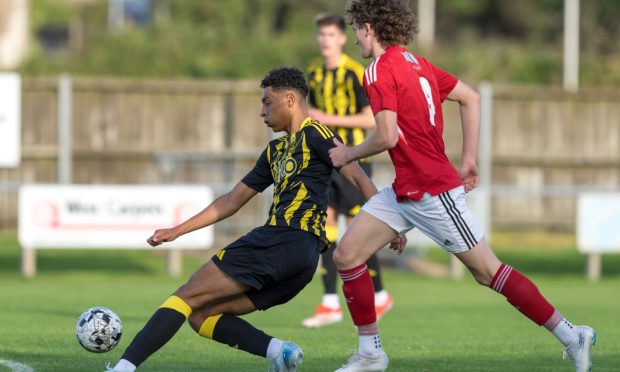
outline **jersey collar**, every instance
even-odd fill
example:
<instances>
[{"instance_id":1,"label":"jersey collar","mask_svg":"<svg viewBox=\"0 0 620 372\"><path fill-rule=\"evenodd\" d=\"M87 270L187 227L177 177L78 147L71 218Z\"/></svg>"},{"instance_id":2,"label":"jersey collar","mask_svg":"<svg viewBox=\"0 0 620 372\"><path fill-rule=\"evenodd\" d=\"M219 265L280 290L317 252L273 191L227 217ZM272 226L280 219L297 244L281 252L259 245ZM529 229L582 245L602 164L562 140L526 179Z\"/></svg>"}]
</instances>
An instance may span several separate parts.
<instances>
[{"instance_id":1,"label":"jersey collar","mask_svg":"<svg viewBox=\"0 0 620 372\"><path fill-rule=\"evenodd\" d=\"M338 67L342 67L345 63L348 58L348 57L345 53L341 53L341 55L339 59L338 66Z\"/></svg>"},{"instance_id":2,"label":"jersey collar","mask_svg":"<svg viewBox=\"0 0 620 372\"><path fill-rule=\"evenodd\" d=\"M300 126L300 130L304 128L305 126L309 125L312 121L313 120L309 117L306 117Z\"/></svg>"},{"instance_id":3,"label":"jersey collar","mask_svg":"<svg viewBox=\"0 0 620 372\"><path fill-rule=\"evenodd\" d=\"M341 55L338 61L337 65L335 69L329 69L326 64L327 63L323 62L323 67L325 71L335 71L343 67L345 64L348 57L345 53L341 53Z\"/></svg>"}]
</instances>

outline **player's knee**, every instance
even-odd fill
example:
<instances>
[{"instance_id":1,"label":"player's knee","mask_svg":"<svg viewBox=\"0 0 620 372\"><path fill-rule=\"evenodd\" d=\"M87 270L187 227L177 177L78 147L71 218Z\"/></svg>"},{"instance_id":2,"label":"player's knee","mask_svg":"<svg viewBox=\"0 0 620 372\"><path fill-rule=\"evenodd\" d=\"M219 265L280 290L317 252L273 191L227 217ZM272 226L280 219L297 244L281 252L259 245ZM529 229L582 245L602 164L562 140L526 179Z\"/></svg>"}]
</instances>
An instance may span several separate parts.
<instances>
[{"instance_id":1,"label":"player's knee","mask_svg":"<svg viewBox=\"0 0 620 372\"><path fill-rule=\"evenodd\" d=\"M491 282L493 278L493 274L489 275L489 273L481 272L482 271L471 270L472 274L477 283L484 286L490 286Z\"/></svg>"},{"instance_id":2,"label":"player's knee","mask_svg":"<svg viewBox=\"0 0 620 372\"><path fill-rule=\"evenodd\" d=\"M489 287L492 279L492 278L489 277L485 275L481 275L476 277L476 281L481 285Z\"/></svg>"},{"instance_id":3,"label":"player's knee","mask_svg":"<svg viewBox=\"0 0 620 372\"><path fill-rule=\"evenodd\" d=\"M196 296L192 296L188 284L184 284L176 290L173 294L173 295L178 297L184 301L190 308L195 309L201 306L202 306L202 304L198 302Z\"/></svg>"},{"instance_id":4,"label":"player's knee","mask_svg":"<svg viewBox=\"0 0 620 372\"><path fill-rule=\"evenodd\" d=\"M182 299L183 301L188 302L187 285L188 284L185 284L181 286L172 294Z\"/></svg>"},{"instance_id":5,"label":"player's knee","mask_svg":"<svg viewBox=\"0 0 620 372\"><path fill-rule=\"evenodd\" d=\"M192 329L197 333L198 333L201 327L205 317L200 314L194 313L192 313L188 318L187 320Z\"/></svg>"},{"instance_id":6,"label":"player's knee","mask_svg":"<svg viewBox=\"0 0 620 372\"><path fill-rule=\"evenodd\" d=\"M341 268L346 262L346 255L339 246L333 251L332 256L332 258L335 265L339 268Z\"/></svg>"},{"instance_id":7,"label":"player's knee","mask_svg":"<svg viewBox=\"0 0 620 372\"><path fill-rule=\"evenodd\" d=\"M336 249L333 254L333 260L336 265L339 269L347 269L356 266L358 259L356 254L354 250L348 249L346 245L344 247L341 243Z\"/></svg>"}]
</instances>

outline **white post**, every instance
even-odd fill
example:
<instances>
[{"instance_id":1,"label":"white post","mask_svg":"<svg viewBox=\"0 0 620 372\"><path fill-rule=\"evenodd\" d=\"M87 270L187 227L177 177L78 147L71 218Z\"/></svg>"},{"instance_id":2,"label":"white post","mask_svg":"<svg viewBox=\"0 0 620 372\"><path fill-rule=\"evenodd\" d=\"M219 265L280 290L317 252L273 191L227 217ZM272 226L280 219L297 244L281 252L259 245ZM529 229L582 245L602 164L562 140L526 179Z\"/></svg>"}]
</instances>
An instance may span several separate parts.
<instances>
[{"instance_id":1,"label":"white post","mask_svg":"<svg viewBox=\"0 0 620 372\"><path fill-rule=\"evenodd\" d=\"M72 181L72 127L71 123L72 99L71 93L72 87L71 78L67 75L62 75L59 80L58 93L58 169L58 184L70 184Z\"/></svg>"},{"instance_id":2,"label":"white post","mask_svg":"<svg viewBox=\"0 0 620 372\"><path fill-rule=\"evenodd\" d=\"M30 42L29 32L30 0L2 0L1 4L0 39L0 70L17 68L27 55Z\"/></svg>"},{"instance_id":3,"label":"white post","mask_svg":"<svg viewBox=\"0 0 620 372\"><path fill-rule=\"evenodd\" d=\"M492 177L493 153L492 142L492 130L493 124L492 120L493 90L492 85L486 82L484 82L478 86L481 99L480 110L480 132L478 162L479 186L475 191L477 204L477 211L476 218L484 232L487 239L489 241L492 228L491 217L491 199Z\"/></svg>"},{"instance_id":4,"label":"white post","mask_svg":"<svg viewBox=\"0 0 620 372\"><path fill-rule=\"evenodd\" d=\"M569 91L577 91L579 86L579 16L580 0L564 0L564 69L563 80L564 88Z\"/></svg>"},{"instance_id":5,"label":"white post","mask_svg":"<svg viewBox=\"0 0 620 372\"><path fill-rule=\"evenodd\" d=\"M601 253L589 253L587 256L587 276L590 281L594 282L599 280L601 276Z\"/></svg>"},{"instance_id":6,"label":"white post","mask_svg":"<svg viewBox=\"0 0 620 372\"><path fill-rule=\"evenodd\" d=\"M432 49L434 43L435 25L435 11L436 7L435 0L419 0L418 5L418 16L420 31L418 38L421 49L428 51Z\"/></svg>"},{"instance_id":7,"label":"white post","mask_svg":"<svg viewBox=\"0 0 620 372\"><path fill-rule=\"evenodd\" d=\"M461 262L456 256L452 254L450 259L449 268L451 278L455 279L459 279L463 278L464 274L464 266Z\"/></svg>"},{"instance_id":8,"label":"white post","mask_svg":"<svg viewBox=\"0 0 620 372\"><path fill-rule=\"evenodd\" d=\"M167 262L168 274L172 277L176 278L181 276L182 272L182 251L179 249L169 249L167 256Z\"/></svg>"},{"instance_id":9,"label":"white post","mask_svg":"<svg viewBox=\"0 0 620 372\"><path fill-rule=\"evenodd\" d=\"M21 252L21 269L22 275L28 278L34 277L36 273L36 251L31 248L22 247Z\"/></svg>"},{"instance_id":10,"label":"white post","mask_svg":"<svg viewBox=\"0 0 620 372\"><path fill-rule=\"evenodd\" d=\"M124 10L125 0L108 0L108 29L113 30L120 28L124 23L124 16L125 18Z\"/></svg>"}]
</instances>

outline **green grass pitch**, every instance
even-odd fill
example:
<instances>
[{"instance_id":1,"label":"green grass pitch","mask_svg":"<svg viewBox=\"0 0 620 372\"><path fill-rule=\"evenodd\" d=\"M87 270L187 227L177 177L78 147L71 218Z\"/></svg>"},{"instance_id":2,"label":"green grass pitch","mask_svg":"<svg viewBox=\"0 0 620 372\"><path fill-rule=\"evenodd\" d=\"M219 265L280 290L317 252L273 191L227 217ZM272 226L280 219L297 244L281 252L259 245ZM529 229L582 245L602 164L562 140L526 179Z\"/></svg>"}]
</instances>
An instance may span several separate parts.
<instances>
[{"instance_id":1,"label":"green grass pitch","mask_svg":"<svg viewBox=\"0 0 620 372\"><path fill-rule=\"evenodd\" d=\"M37 371L104 371L105 362L115 362L133 337L154 310L184 280L167 278L164 262L159 255L142 251L59 251L45 250L38 253L38 275L33 279L23 279L19 273L19 249L13 235L0 234L0 361L12 361L28 365ZM552 335L523 317L500 296L474 283L468 275L461 281L427 278L398 270L385 270L385 284L395 299L395 308L379 323L383 344L390 357L390 371L572 371L571 363L562 360L562 348ZM603 256L604 276L599 283L588 283L583 275L584 259L573 248L516 250L510 247L498 247L497 252L500 257L532 277L549 300L572 321L592 325L600 333L594 350L594 371L620 371L620 255ZM332 371L347 359L347 352L356 347L356 334L348 314L344 322L321 329L307 330L300 326L301 319L311 314L320 296L320 281L316 278L301 294L289 303L265 312L257 312L244 318L269 334L301 344L306 356L300 371ZM199 337L185 325L173 340L143 365L143 371L263 371L268 366L265 360ZM104 355L88 353L79 346L74 336L75 322L81 312L91 306L106 306L115 311L123 320L124 332L119 347ZM190 273L201 264L203 258L185 257L185 274ZM431 254L443 261L447 256L438 251ZM0 363L0 371L11 370Z\"/></svg>"}]
</instances>

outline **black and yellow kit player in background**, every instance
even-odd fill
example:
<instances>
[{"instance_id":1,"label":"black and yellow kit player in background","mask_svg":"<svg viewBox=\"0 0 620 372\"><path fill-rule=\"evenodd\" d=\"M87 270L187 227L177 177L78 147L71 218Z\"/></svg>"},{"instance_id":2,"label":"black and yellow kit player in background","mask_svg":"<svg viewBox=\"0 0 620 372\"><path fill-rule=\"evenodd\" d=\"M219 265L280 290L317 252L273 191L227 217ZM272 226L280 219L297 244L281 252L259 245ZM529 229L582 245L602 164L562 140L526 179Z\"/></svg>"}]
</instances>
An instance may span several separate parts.
<instances>
[{"instance_id":1,"label":"black and yellow kit player in background","mask_svg":"<svg viewBox=\"0 0 620 372\"><path fill-rule=\"evenodd\" d=\"M318 43L323 57L308 68L310 116L328 127L342 138L345 145L354 146L365 140L365 130L374 129L375 121L362 85L364 67L358 62L343 53L343 48L347 41L345 19L339 15L324 13L318 15L315 19ZM343 314L336 288L337 270L332 258L338 235L338 215L344 215L348 224L361 208L365 198L352 185L337 172L333 172L330 188L328 214L326 225L330 248L322 256L321 272L324 290L323 298L312 316L302 321L302 325L312 328L319 327L341 321ZM375 309L378 319L393 306L393 299L383 287L379 262L375 254L366 262L373 280L375 292ZM359 164L370 178L372 170L369 159L362 159Z\"/></svg>"},{"instance_id":2,"label":"black and yellow kit player in background","mask_svg":"<svg viewBox=\"0 0 620 372\"><path fill-rule=\"evenodd\" d=\"M223 249L197 271L163 303L129 345L112 371L133 371L172 338L186 320L199 335L268 359L271 371L295 371L303 358L302 349L293 342L279 340L254 327L238 316L258 310L264 310L288 302L308 284L316 270L320 252L326 245L325 222L330 178L333 167L327 151L335 146L333 140L338 137L327 127L309 118L306 101L308 89L303 72L295 68L281 68L270 71L262 81L262 105L261 116L268 127L275 132L286 131L286 135L270 142L250 172L226 194L219 197L202 211L176 227L158 230L146 241L153 246L174 240L179 236L216 223L234 214L253 197L273 184L273 204L265 225L255 229ZM368 198L378 191L356 162L339 169L341 174L352 183ZM209 356L204 354L205 363Z\"/></svg>"}]
</instances>

